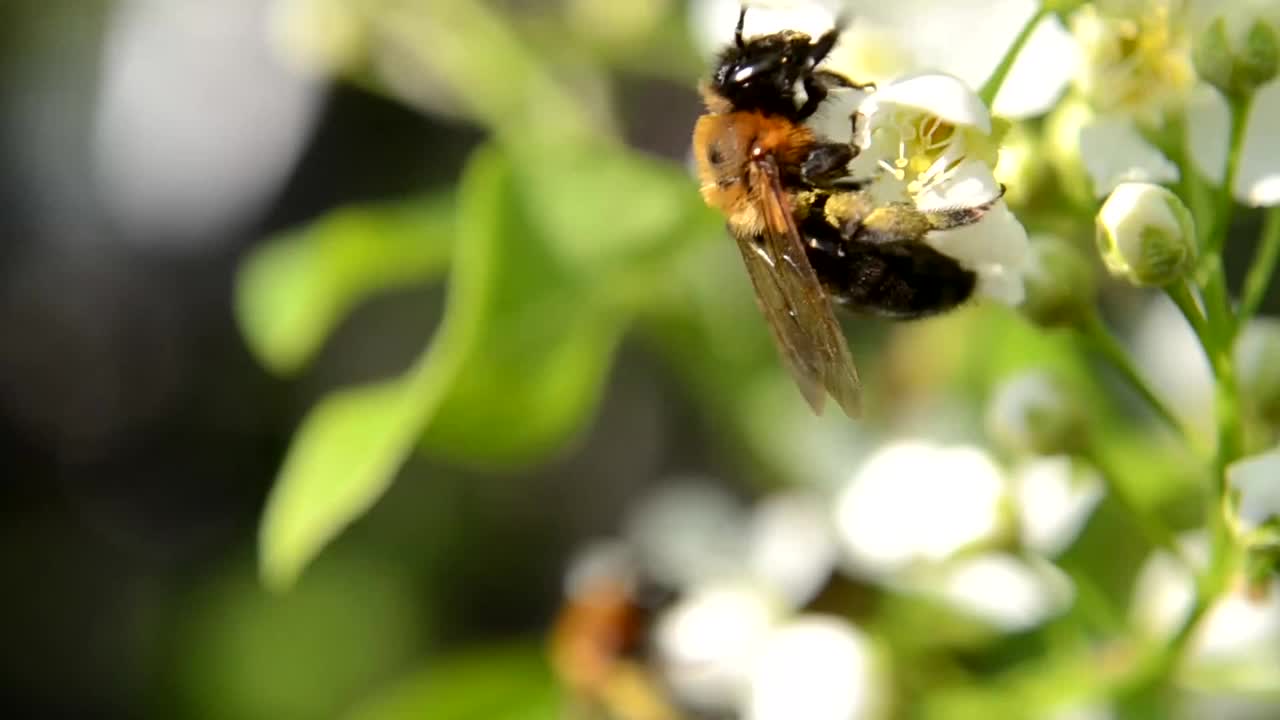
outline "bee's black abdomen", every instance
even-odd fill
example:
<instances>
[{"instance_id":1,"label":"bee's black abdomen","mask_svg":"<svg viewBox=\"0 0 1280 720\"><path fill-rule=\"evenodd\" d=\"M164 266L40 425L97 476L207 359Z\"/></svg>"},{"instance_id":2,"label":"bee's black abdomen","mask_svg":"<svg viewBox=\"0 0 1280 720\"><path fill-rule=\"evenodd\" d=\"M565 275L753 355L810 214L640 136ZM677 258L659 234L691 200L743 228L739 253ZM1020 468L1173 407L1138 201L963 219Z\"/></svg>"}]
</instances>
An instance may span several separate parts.
<instances>
[{"instance_id":1,"label":"bee's black abdomen","mask_svg":"<svg viewBox=\"0 0 1280 720\"><path fill-rule=\"evenodd\" d=\"M901 319L921 318L942 313L955 308L971 297L976 285L976 274L923 242L901 242L876 245L845 245L843 254L834 252L831 245L822 245L809 251L809 260L833 301L855 311Z\"/></svg>"}]
</instances>

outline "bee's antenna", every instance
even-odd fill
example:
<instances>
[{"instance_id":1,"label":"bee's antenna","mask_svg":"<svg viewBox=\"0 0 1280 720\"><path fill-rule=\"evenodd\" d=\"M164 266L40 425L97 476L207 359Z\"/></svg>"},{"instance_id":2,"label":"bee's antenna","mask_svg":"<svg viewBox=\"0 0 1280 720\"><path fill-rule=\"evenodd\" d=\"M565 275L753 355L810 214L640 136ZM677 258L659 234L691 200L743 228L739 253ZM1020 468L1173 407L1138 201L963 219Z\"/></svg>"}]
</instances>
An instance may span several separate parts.
<instances>
[{"instance_id":1,"label":"bee's antenna","mask_svg":"<svg viewBox=\"0 0 1280 720\"><path fill-rule=\"evenodd\" d=\"M745 16L748 7L744 4L740 6L740 13L736 24L734 40L737 48L741 49L744 47L743 32L744 28Z\"/></svg>"}]
</instances>

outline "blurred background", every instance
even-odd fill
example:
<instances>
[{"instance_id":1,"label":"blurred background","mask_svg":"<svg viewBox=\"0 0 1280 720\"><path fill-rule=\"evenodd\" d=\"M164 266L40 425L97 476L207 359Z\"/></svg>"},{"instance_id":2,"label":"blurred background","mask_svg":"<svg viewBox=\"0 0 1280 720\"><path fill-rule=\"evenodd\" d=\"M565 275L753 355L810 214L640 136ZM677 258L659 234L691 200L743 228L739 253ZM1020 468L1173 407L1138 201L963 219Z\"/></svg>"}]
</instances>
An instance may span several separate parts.
<instances>
[{"instance_id":1,"label":"blurred background","mask_svg":"<svg viewBox=\"0 0 1280 720\"><path fill-rule=\"evenodd\" d=\"M777 490L835 494L872 448L899 436L985 445L986 396L1017 369L1049 367L1104 409L1100 422L1116 429L1116 461L1162 446L1147 417L1061 337L1038 332L1005 308L979 307L905 329L856 320L848 324L876 420L858 428L837 417L812 418L781 370L721 221L703 208L685 163L711 36L724 36L724 4L588 0L368 2L333 0L7 0L0 16L0 513L0 704L9 718L543 718L575 704L547 663L547 638L565 598L565 572L590 548L661 556L685 568L662 583L667 594L700 563L722 563L745 545L699 560L645 544L686 531L695 546L749 515ZM839 587L823 596L828 612L877 621L889 656L930 658L930 669L896 676L897 691L973 684L1115 626L1148 546L1107 499L1063 564L1070 576L1091 578L1090 610L1061 614L1049 630L936 618L929 604L894 604L865 580L825 580L834 562L787 572ZM277 576L301 575L287 592L268 592L259 573L259 522L300 423L334 392L421 373L435 390L407 392L430 418L399 419L414 441L391 486L347 503L319 535L338 537L313 560L284 559ZM1139 495L1187 528L1196 524L1198 491L1176 457L1142 466ZM1138 342L1166 342L1144 330L1145 297L1108 290L1108 312ZM1044 207L1068 203L1047 178L1042 225L1091 241L1090 225ZM463 320L461 287L493 291ZM447 275L467 252L468 280ZM690 708L688 717L727 717L724 710ZM1167 369L1168 387L1180 387L1183 369ZM827 557L821 538L800 554ZM1007 529L991 546L1016 548ZM396 434L370 419L372 437ZM1208 406L1191 396L1190 418ZM1017 459L992 451L1003 468Z\"/></svg>"}]
</instances>

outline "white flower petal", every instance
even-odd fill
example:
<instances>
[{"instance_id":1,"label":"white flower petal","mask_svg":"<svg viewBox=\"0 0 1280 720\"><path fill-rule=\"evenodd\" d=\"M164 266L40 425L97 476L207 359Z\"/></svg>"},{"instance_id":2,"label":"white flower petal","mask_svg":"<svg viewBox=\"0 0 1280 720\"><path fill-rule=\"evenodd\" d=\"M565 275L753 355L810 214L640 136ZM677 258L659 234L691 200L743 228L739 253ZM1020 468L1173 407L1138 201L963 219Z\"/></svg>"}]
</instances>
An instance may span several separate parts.
<instances>
[{"instance_id":1,"label":"white flower petal","mask_svg":"<svg viewBox=\"0 0 1280 720\"><path fill-rule=\"evenodd\" d=\"M963 560L951 569L941 591L942 597L958 608L974 615L1006 631L1015 632L1028 629L1065 610L1075 596L1070 581L1052 567L1033 567L1017 557L1002 553L991 553Z\"/></svg>"},{"instance_id":2,"label":"white flower petal","mask_svg":"<svg viewBox=\"0 0 1280 720\"><path fill-rule=\"evenodd\" d=\"M760 589L747 586L714 585L697 588L664 613L654 627L654 645L665 677L676 694L685 702L704 711L727 710L737 705L747 690L752 664L761 645L781 613L781 605Z\"/></svg>"},{"instance_id":3,"label":"white flower petal","mask_svg":"<svg viewBox=\"0 0 1280 720\"><path fill-rule=\"evenodd\" d=\"M1152 554L1139 570L1134 587L1134 594L1130 607L1135 625L1153 638L1164 637L1171 633L1185 620L1193 605L1195 593L1195 578L1192 570L1187 568L1171 552L1160 550ZM1198 536L1181 544L1184 549L1193 549L1207 556L1207 538Z\"/></svg>"},{"instance_id":4,"label":"white flower petal","mask_svg":"<svg viewBox=\"0 0 1280 720\"><path fill-rule=\"evenodd\" d=\"M875 670L872 648L865 636L845 620L836 616L807 615L782 625L769 634L753 667L749 697L744 715L749 720L856 720L871 717L879 700L881 682Z\"/></svg>"},{"instance_id":5,"label":"white flower petal","mask_svg":"<svg viewBox=\"0 0 1280 720\"><path fill-rule=\"evenodd\" d=\"M1035 460L1025 465L1015 477L1015 495L1023 545L1041 554L1052 557L1064 551L1073 542L1104 495L1104 486L1096 474L1092 473L1077 478L1070 456L1057 456Z\"/></svg>"},{"instance_id":6,"label":"white flower petal","mask_svg":"<svg viewBox=\"0 0 1280 720\"><path fill-rule=\"evenodd\" d=\"M955 76L939 73L928 73L905 78L889 84L873 93L869 98L870 108L864 102L864 112L875 112L887 106L895 106L915 109L937 117L954 126L975 128L986 134L991 133L991 118L988 110L969 86Z\"/></svg>"},{"instance_id":7,"label":"white flower petal","mask_svg":"<svg viewBox=\"0 0 1280 720\"><path fill-rule=\"evenodd\" d=\"M753 576L775 588L796 607L802 606L814 597L829 578L837 560L838 548L828 509L816 495L798 492L770 496L757 507L751 523L748 560Z\"/></svg>"},{"instance_id":8,"label":"white flower petal","mask_svg":"<svg viewBox=\"0 0 1280 720\"><path fill-rule=\"evenodd\" d=\"M1095 197L1103 198L1122 182L1136 182L1167 183L1177 181L1180 177L1178 167L1166 158L1160 151L1148 144L1128 118L1117 116L1095 118L1080 130L1080 152L1085 167L1092 181Z\"/></svg>"},{"instance_id":9,"label":"white flower petal","mask_svg":"<svg viewBox=\"0 0 1280 720\"><path fill-rule=\"evenodd\" d=\"M1038 23L1019 55L994 100L992 109L995 114L1010 118L1028 118L1047 112L1061 97L1075 71L1075 65L1078 61L1078 48L1073 38L1055 15L1051 15Z\"/></svg>"},{"instance_id":10,"label":"white flower petal","mask_svg":"<svg viewBox=\"0 0 1280 720\"><path fill-rule=\"evenodd\" d=\"M1231 489L1240 493L1238 516L1245 530L1253 530L1273 516L1280 517L1280 447L1270 451L1243 459L1231 465L1226 472Z\"/></svg>"},{"instance_id":11,"label":"white flower petal","mask_svg":"<svg viewBox=\"0 0 1280 720\"><path fill-rule=\"evenodd\" d=\"M900 571L917 560L940 561L966 546L992 535L998 529L1006 485L1003 473L981 449L968 446L943 447L924 442L904 441L885 446L870 457L840 494L836 507L836 527L845 547L852 570L876 576Z\"/></svg>"},{"instance_id":12,"label":"white flower petal","mask_svg":"<svg viewBox=\"0 0 1280 720\"><path fill-rule=\"evenodd\" d=\"M742 574L741 556L746 545L744 513L728 494L708 482L687 480L672 483L657 490L647 497L629 516L625 536L638 553L643 567L659 581L677 587L685 587L711 579Z\"/></svg>"},{"instance_id":13,"label":"white flower petal","mask_svg":"<svg viewBox=\"0 0 1280 720\"><path fill-rule=\"evenodd\" d=\"M1242 202L1254 206L1269 206L1280 205L1280 80L1274 80L1255 92L1245 133L1245 139L1233 194Z\"/></svg>"},{"instance_id":14,"label":"white flower petal","mask_svg":"<svg viewBox=\"0 0 1280 720\"><path fill-rule=\"evenodd\" d=\"M1213 430L1213 387L1212 372L1199 342L1176 306L1162 296L1151 299L1141 314L1132 341L1133 355L1144 377L1148 378L1160 396L1166 398L1179 418L1201 436L1211 437Z\"/></svg>"},{"instance_id":15,"label":"white flower petal","mask_svg":"<svg viewBox=\"0 0 1280 720\"><path fill-rule=\"evenodd\" d=\"M1002 200L976 223L951 230L929 233L924 242L979 274L978 294L1012 305L1020 304L1025 294L1022 278L1029 261L1029 242L1025 229ZM971 206L986 202L999 194L999 185L987 164L977 161L964 161L945 181L937 183L917 197L918 206L926 209Z\"/></svg>"},{"instance_id":16,"label":"white flower petal","mask_svg":"<svg viewBox=\"0 0 1280 720\"><path fill-rule=\"evenodd\" d=\"M853 115L866 100L870 93L852 88L843 88L829 92L828 97L805 123L823 141L848 143L854 141Z\"/></svg>"},{"instance_id":17,"label":"white flower petal","mask_svg":"<svg viewBox=\"0 0 1280 720\"><path fill-rule=\"evenodd\" d=\"M860 21L865 18L893 31L901 44L915 60L917 69L941 69L953 74L972 87L978 87L989 77L1020 30L1035 12L1037 3L1032 0L967 0L963 2L939 2L935 0L895 0L889 3L878 0L849 0L851 13Z\"/></svg>"},{"instance_id":18,"label":"white flower petal","mask_svg":"<svg viewBox=\"0 0 1280 720\"><path fill-rule=\"evenodd\" d=\"M1192 161L1199 172L1214 185L1222 184L1229 143L1230 109L1226 101L1216 89L1206 84L1201 84L1193 92L1188 102L1187 111L1188 150Z\"/></svg>"}]
</instances>

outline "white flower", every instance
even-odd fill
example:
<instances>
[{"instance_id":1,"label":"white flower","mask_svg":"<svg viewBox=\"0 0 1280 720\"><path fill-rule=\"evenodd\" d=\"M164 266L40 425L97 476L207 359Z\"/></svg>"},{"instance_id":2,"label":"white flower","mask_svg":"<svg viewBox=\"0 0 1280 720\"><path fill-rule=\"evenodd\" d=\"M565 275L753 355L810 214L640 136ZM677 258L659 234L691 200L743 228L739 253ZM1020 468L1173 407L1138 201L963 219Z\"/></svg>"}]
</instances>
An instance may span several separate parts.
<instances>
[{"instance_id":1,"label":"white flower","mask_svg":"<svg viewBox=\"0 0 1280 720\"><path fill-rule=\"evenodd\" d=\"M1031 563L1006 553L989 553L963 559L949 569L940 590L941 597L954 606L1006 631L1015 632L1027 630L1062 612L1069 606L1075 595L1070 580L1052 565L1044 562Z\"/></svg>"},{"instance_id":2,"label":"white flower","mask_svg":"<svg viewBox=\"0 0 1280 720\"><path fill-rule=\"evenodd\" d=\"M790 720L794 718L809 720L861 720L877 716L883 690L871 645L865 636L845 620L833 616L805 615L777 627L766 638L752 667L749 694L743 715L748 720Z\"/></svg>"},{"instance_id":3,"label":"white flower","mask_svg":"<svg viewBox=\"0 0 1280 720\"><path fill-rule=\"evenodd\" d=\"M793 607L801 607L814 597L828 580L837 560L838 548L831 522L829 510L819 498L812 494L793 492L769 496L756 507L750 522L747 559L752 575L767 582L786 598Z\"/></svg>"},{"instance_id":4,"label":"white flower","mask_svg":"<svg viewBox=\"0 0 1280 720\"><path fill-rule=\"evenodd\" d=\"M1280 518L1280 447L1266 452L1240 460L1228 467L1227 476L1230 488L1240 494L1237 516L1241 531L1251 532L1272 518Z\"/></svg>"},{"instance_id":5,"label":"white flower","mask_svg":"<svg viewBox=\"0 0 1280 720\"><path fill-rule=\"evenodd\" d=\"M883 202L909 202L925 210L984 204L1002 192L992 170L997 158L997 146L992 136L992 119L982 102L961 80L941 73L911 76L887 85L864 97L858 108L867 119L854 139L863 151L850 167L853 177L876 177L871 190ZM971 225L930 234L925 241L979 275L977 293L1016 306L1024 297L1022 278L1028 259L1027 232L1001 199L979 221Z\"/></svg>"},{"instance_id":6,"label":"white flower","mask_svg":"<svg viewBox=\"0 0 1280 720\"><path fill-rule=\"evenodd\" d=\"M1273 580L1262 597L1253 597L1242 583L1236 584L1210 608L1198 627L1189 647L1188 657L1192 665L1239 663L1273 666L1280 661L1280 580ZM1165 638L1182 625L1192 607L1196 582L1193 572L1167 551L1161 550L1153 554L1139 571L1131 607L1136 625L1155 638ZM1202 532L1179 537L1179 545L1184 555L1191 558L1197 569L1202 570L1208 563L1208 539Z\"/></svg>"},{"instance_id":7,"label":"white flower","mask_svg":"<svg viewBox=\"0 0 1280 720\"><path fill-rule=\"evenodd\" d=\"M1233 191L1234 196L1241 202L1253 206L1280 206L1280 79L1259 88L1254 96L1246 127L1241 159Z\"/></svg>"},{"instance_id":8,"label":"white flower","mask_svg":"<svg viewBox=\"0 0 1280 720\"><path fill-rule=\"evenodd\" d=\"M943 561L959 550L994 535L999 528L1007 483L1003 473L980 448L966 446L944 447L917 441L903 441L888 445L875 453L863 464L837 499L835 510L837 528L853 571L879 578L906 570L914 563Z\"/></svg>"},{"instance_id":9,"label":"white flower","mask_svg":"<svg viewBox=\"0 0 1280 720\"><path fill-rule=\"evenodd\" d=\"M1164 297L1153 297L1141 312L1132 339L1132 354L1142 373L1149 380L1160 397L1164 397L1185 427L1191 428L1202 438L1211 437L1213 432L1213 380L1209 363L1194 333L1176 307Z\"/></svg>"},{"instance_id":10,"label":"white flower","mask_svg":"<svg viewBox=\"0 0 1280 720\"><path fill-rule=\"evenodd\" d=\"M1131 118L1120 116L1095 117L1079 129L1079 152L1091 180L1095 196L1100 198L1107 195L1120 185L1127 182L1170 183L1180 179L1180 169L1155 148L1145 142Z\"/></svg>"},{"instance_id":11,"label":"white flower","mask_svg":"<svg viewBox=\"0 0 1280 720\"><path fill-rule=\"evenodd\" d=\"M1097 474L1089 471L1078 473L1069 455L1037 459L1023 466L1014 478L1014 495L1019 522L1020 534L1023 546L1047 557L1053 557L1064 551L1076 538L1104 495L1106 489Z\"/></svg>"},{"instance_id":12,"label":"white flower","mask_svg":"<svg viewBox=\"0 0 1280 720\"><path fill-rule=\"evenodd\" d=\"M1081 50L1081 57L1074 80L1075 87L1097 111L1133 117L1145 124L1158 125L1166 111L1183 106L1195 80L1185 18L1173 0L1148 0L1126 4L1125 8L1112 12L1088 4L1072 14L1070 25Z\"/></svg>"},{"instance_id":13,"label":"white flower","mask_svg":"<svg viewBox=\"0 0 1280 720\"><path fill-rule=\"evenodd\" d=\"M685 702L704 711L726 710L735 707L746 694L753 661L771 629L784 614L784 605L763 587L741 584L712 583L694 589L663 613L654 626L654 647L665 678L677 695Z\"/></svg>"},{"instance_id":14,"label":"white flower","mask_svg":"<svg viewBox=\"0 0 1280 720\"><path fill-rule=\"evenodd\" d=\"M746 545L745 529L746 515L743 509L724 491L706 481L688 479L675 481L651 493L629 515L625 535L630 545L636 549L643 567L658 581L674 587L689 587L708 579L741 575L741 558Z\"/></svg>"}]
</instances>

